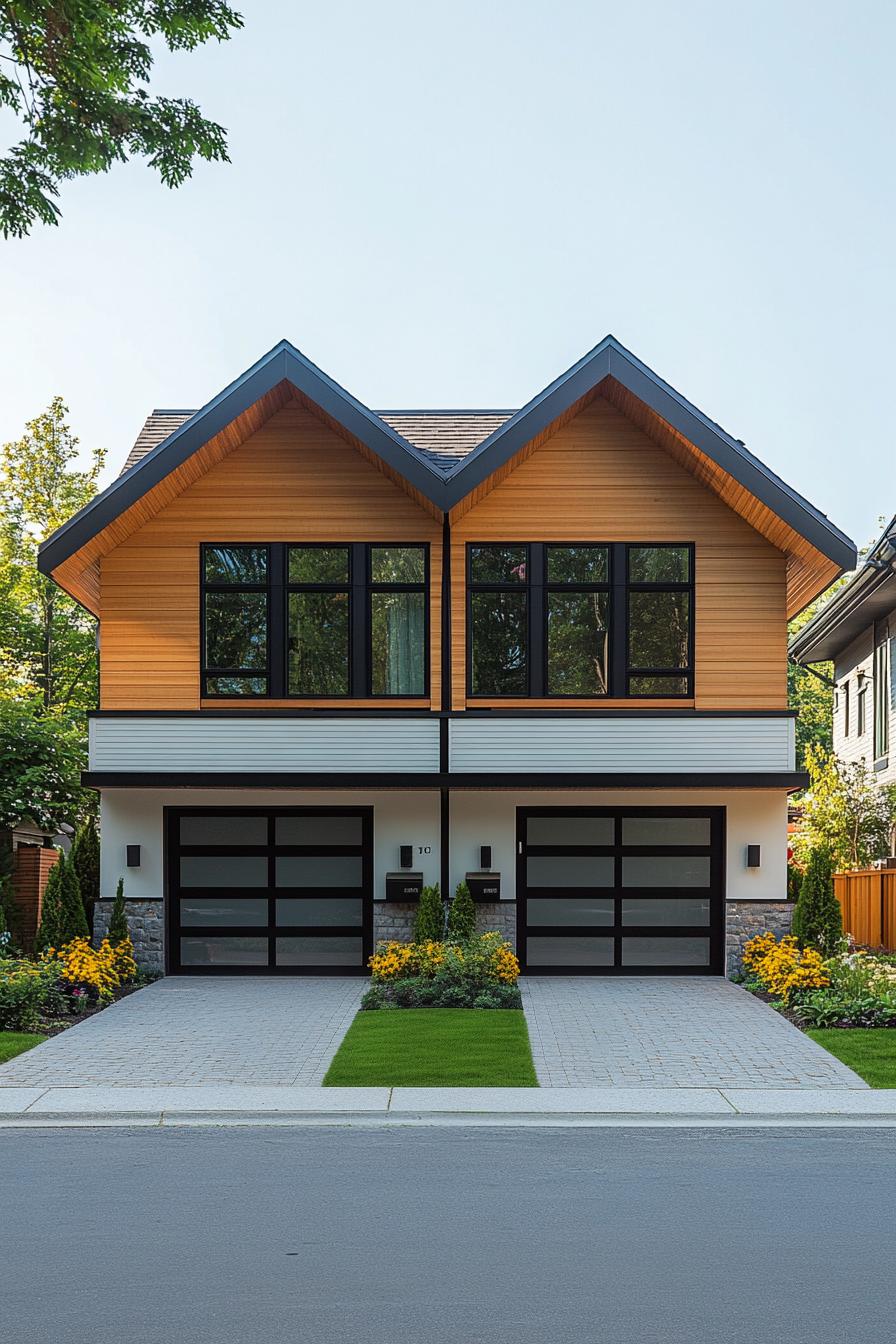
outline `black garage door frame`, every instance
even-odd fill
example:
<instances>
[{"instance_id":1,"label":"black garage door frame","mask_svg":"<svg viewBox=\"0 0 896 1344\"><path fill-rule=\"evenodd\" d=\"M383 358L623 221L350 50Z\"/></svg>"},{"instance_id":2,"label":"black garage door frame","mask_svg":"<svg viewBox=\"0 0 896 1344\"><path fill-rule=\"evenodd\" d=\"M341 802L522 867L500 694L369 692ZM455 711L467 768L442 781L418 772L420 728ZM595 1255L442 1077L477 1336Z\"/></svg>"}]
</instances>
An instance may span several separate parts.
<instances>
[{"instance_id":1,"label":"black garage door frame","mask_svg":"<svg viewBox=\"0 0 896 1344\"><path fill-rule=\"evenodd\" d=\"M369 806L248 806L167 807L163 808L165 895L165 958L167 974L186 976L253 976L369 976L368 961L373 949L373 808ZM262 897L268 899L267 924L263 926L191 925L181 927L179 865L180 856L201 855L238 857L264 855L269 863L267 888L188 888L193 897ZM360 887L340 888L276 887L275 865L277 857L306 857L353 855L362 859L362 881ZM222 965L182 966L180 958L180 937L184 936L265 937L268 943L268 964L256 966ZM183 845L180 840L180 820L187 816L232 817L261 817L267 820L267 839L265 845ZM275 819L283 817L358 817L361 821L361 845L296 845L275 843ZM363 943L360 965L276 965L276 938L360 937ZM319 899L360 897L362 901L362 923L348 926L276 924L276 899L311 896Z\"/></svg>"},{"instance_id":2,"label":"black garage door frame","mask_svg":"<svg viewBox=\"0 0 896 1344\"><path fill-rule=\"evenodd\" d=\"M661 806L594 807L582 806L517 807L517 854L516 865L517 949L522 971L531 975L597 975L601 976L686 975L724 975L726 814L725 807ZM622 925L622 899L685 896L695 888L622 887L622 860L624 856L708 855L710 859L710 885L697 890L709 897L709 926ZM527 859L532 856L557 857L563 855L610 857L615 862L613 887L529 887L527 881ZM709 937L709 958L706 966L622 964L622 936L635 937ZM707 817L711 820L709 846L681 845L622 845L622 820L628 817L682 818ZM599 845L528 845L527 822L530 817L610 817L614 819L614 843ZM529 936L614 938L613 965L527 964L527 941ZM527 925L528 898L548 898L613 898L614 916L612 925Z\"/></svg>"}]
</instances>

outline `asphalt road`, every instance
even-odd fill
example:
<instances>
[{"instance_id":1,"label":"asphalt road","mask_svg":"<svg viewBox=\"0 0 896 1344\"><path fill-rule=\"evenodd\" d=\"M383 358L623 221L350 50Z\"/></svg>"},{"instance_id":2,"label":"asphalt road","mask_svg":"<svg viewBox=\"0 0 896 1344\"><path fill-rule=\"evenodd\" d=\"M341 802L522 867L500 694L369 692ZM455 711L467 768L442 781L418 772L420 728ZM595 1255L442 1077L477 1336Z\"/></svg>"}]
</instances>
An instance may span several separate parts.
<instances>
[{"instance_id":1,"label":"asphalt road","mask_svg":"<svg viewBox=\"0 0 896 1344\"><path fill-rule=\"evenodd\" d=\"M316 1344L592 1344L698 1344L863 1344L892 1337L896 1130L474 1129L264 1129L0 1131L0 1339L30 1344L244 1344L312 1341Z\"/></svg>"}]
</instances>

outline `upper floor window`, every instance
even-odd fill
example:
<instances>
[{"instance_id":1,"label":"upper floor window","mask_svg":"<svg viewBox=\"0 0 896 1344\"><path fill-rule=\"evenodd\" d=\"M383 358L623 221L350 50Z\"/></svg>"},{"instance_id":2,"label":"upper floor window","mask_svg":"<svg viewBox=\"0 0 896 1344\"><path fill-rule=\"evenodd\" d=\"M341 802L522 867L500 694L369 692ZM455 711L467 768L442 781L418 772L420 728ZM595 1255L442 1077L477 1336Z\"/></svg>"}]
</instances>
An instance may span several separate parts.
<instances>
[{"instance_id":1,"label":"upper floor window","mask_svg":"<svg viewBox=\"0 0 896 1344\"><path fill-rule=\"evenodd\" d=\"M468 690L471 697L687 697L693 695L693 547L689 544L622 544L484 543L468 545L467 561Z\"/></svg>"},{"instance_id":2,"label":"upper floor window","mask_svg":"<svg viewBox=\"0 0 896 1344\"><path fill-rule=\"evenodd\" d=\"M843 731L844 737L848 737L850 733L850 685L849 681L845 681L842 688L843 692Z\"/></svg>"},{"instance_id":3,"label":"upper floor window","mask_svg":"<svg viewBox=\"0 0 896 1344\"><path fill-rule=\"evenodd\" d=\"M890 682L891 671L889 661L889 630L886 622L877 622L874 631L873 691L874 700L873 747L874 760L881 760L888 755L889 744Z\"/></svg>"},{"instance_id":4,"label":"upper floor window","mask_svg":"<svg viewBox=\"0 0 896 1344\"><path fill-rule=\"evenodd\" d=\"M310 698L425 696L428 684L428 546L424 544L273 544L253 546L207 545L202 548L202 603L203 695L207 697L256 696Z\"/></svg>"},{"instance_id":5,"label":"upper floor window","mask_svg":"<svg viewBox=\"0 0 896 1344\"><path fill-rule=\"evenodd\" d=\"M866 710L867 688L865 684L860 683L857 691L856 704L857 733L860 738L865 734L867 717Z\"/></svg>"}]
</instances>

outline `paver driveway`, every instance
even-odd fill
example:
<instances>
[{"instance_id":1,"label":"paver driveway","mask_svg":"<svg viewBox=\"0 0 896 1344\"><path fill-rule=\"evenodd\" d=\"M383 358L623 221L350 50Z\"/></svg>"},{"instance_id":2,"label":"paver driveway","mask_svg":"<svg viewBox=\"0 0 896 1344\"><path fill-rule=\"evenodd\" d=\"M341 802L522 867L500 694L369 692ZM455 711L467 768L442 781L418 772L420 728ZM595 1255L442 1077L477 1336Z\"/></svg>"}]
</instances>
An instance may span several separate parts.
<instances>
[{"instance_id":1,"label":"paver driveway","mask_svg":"<svg viewBox=\"0 0 896 1344\"><path fill-rule=\"evenodd\" d=\"M319 1084L356 1010L368 982L360 977L297 978L180 978L172 977L149 986L0 1067L0 1085L98 1085L127 1086L177 1084Z\"/></svg>"},{"instance_id":2,"label":"paver driveway","mask_svg":"<svg viewBox=\"0 0 896 1344\"><path fill-rule=\"evenodd\" d=\"M520 981L537 1075L541 1086L706 1087L770 1088L867 1088L863 1080L765 1004L726 979L711 977L527 977Z\"/></svg>"}]
</instances>

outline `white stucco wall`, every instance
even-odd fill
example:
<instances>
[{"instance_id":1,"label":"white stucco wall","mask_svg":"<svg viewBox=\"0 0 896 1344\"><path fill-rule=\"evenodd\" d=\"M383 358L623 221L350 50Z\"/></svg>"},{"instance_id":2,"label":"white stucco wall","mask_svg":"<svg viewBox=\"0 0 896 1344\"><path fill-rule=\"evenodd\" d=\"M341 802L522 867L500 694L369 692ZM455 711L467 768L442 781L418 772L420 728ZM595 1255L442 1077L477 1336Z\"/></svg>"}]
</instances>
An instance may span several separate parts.
<instances>
[{"instance_id":1,"label":"white stucco wall","mask_svg":"<svg viewBox=\"0 0 896 1344\"><path fill-rule=\"evenodd\" d=\"M727 806L727 898L783 900L786 888L787 800L782 790L729 790L505 791L477 790L451 793L451 891L467 871L479 869L479 846L490 843L493 850L493 869L502 873L502 898L515 898L516 806L625 806ZM101 798L102 853L101 895L112 897L119 875L124 877L126 894L132 898L157 898L163 894L163 807L172 806L373 805L375 897L384 896L384 872L398 868L400 844L414 845L414 863L429 884L439 880L440 795L434 791L157 790L106 789ZM124 862L127 844L141 845L141 867L128 870ZM745 868L746 844L761 845L761 868Z\"/></svg>"}]
</instances>

